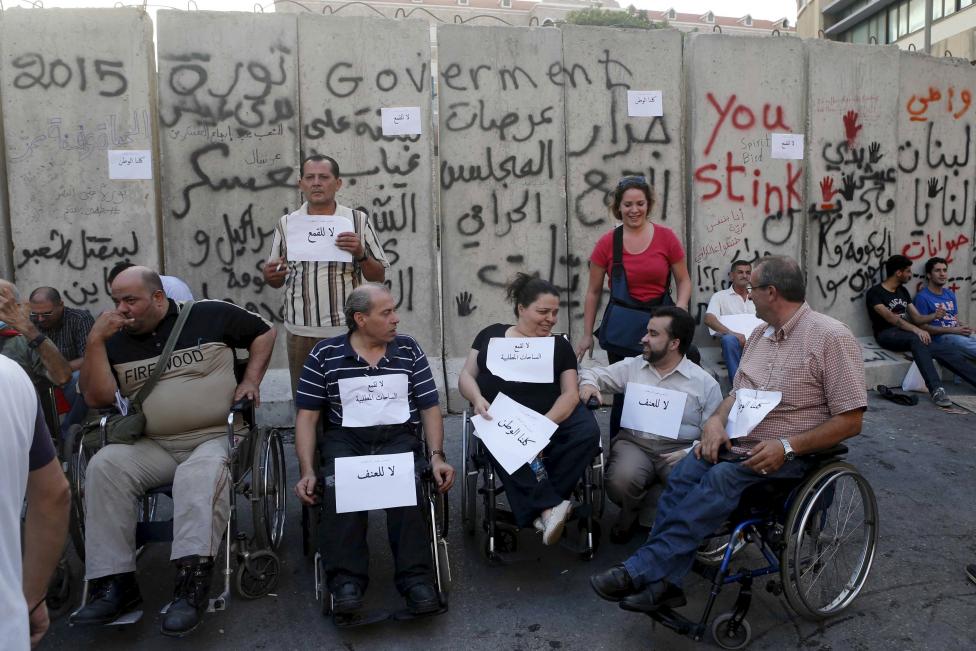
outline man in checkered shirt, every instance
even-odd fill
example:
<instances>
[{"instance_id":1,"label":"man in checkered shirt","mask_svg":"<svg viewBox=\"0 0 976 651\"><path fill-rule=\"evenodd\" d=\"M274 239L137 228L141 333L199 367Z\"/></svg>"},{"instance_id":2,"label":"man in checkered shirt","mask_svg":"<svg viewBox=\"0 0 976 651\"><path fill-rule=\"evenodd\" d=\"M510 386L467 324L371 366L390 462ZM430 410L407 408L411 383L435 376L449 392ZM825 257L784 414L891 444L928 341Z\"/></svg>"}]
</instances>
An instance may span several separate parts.
<instances>
[{"instance_id":1,"label":"man in checkered shirt","mask_svg":"<svg viewBox=\"0 0 976 651\"><path fill-rule=\"evenodd\" d=\"M667 489L660 500L654 527L646 543L626 561L591 577L591 584L599 596L610 601L620 601L623 609L644 612L683 606L686 602L680 584L693 565L696 550L732 513L746 487L774 478L802 478L809 468L802 455L829 448L860 432L867 400L862 355L856 339L843 323L812 310L806 303L803 274L795 260L785 257L766 257L753 268L749 287L758 317L770 326L757 328L749 337L732 391L703 428L701 444L672 471ZM737 401L746 400L746 389L781 393L780 402L746 435L732 443L726 433L727 418ZM742 462L721 462L718 455L723 448L748 456Z\"/></svg>"}]
</instances>

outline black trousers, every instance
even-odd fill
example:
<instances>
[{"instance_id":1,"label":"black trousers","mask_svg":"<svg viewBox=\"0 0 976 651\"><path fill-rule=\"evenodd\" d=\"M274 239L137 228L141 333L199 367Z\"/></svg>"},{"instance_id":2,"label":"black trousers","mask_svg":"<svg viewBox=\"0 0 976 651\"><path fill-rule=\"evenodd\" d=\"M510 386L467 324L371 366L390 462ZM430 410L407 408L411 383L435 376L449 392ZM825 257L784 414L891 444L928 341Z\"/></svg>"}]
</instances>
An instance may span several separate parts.
<instances>
[{"instance_id":1,"label":"black trousers","mask_svg":"<svg viewBox=\"0 0 976 651\"><path fill-rule=\"evenodd\" d=\"M428 526L421 509L424 503L419 485L420 470L427 465L421 454L421 440L407 427L383 427L379 428L339 428L326 431L322 445L324 486L323 517L319 529L319 548L324 558L327 584L330 591L347 582L355 582L365 591L368 585L369 552L366 537L368 525L368 512L336 513L334 458L340 457L413 452L415 461L415 475L418 506L386 509L388 537L395 563L395 583L399 593L404 594L415 584L434 581L430 552Z\"/></svg>"},{"instance_id":2,"label":"black trousers","mask_svg":"<svg viewBox=\"0 0 976 651\"><path fill-rule=\"evenodd\" d=\"M592 413L579 403L570 416L562 422L541 454L548 478L538 481L534 471L527 463L510 475L492 458L493 464L505 489L507 499L517 525L521 527L528 527L542 511L555 506L571 495L572 491L596 452L600 443L600 429Z\"/></svg>"}]
</instances>

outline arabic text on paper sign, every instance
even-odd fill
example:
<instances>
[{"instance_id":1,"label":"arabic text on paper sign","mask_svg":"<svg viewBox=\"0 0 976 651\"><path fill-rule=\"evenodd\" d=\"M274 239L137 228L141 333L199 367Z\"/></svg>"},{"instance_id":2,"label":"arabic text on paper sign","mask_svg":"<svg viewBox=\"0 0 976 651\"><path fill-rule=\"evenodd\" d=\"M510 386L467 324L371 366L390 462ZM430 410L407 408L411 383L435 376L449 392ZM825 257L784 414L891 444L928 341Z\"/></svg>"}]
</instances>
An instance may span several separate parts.
<instances>
[{"instance_id":1,"label":"arabic text on paper sign","mask_svg":"<svg viewBox=\"0 0 976 651\"><path fill-rule=\"evenodd\" d=\"M292 215L287 219L286 236L287 257L291 261L326 262L332 261L341 262L352 262L352 254L341 249L336 245L336 239L340 233L354 231L353 223L347 218L339 216Z\"/></svg>"},{"instance_id":2,"label":"arabic text on paper sign","mask_svg":"<svg viewBox=\"0 0 976 651\"><path fill-rule=\"evenodd\" d=\"M773 133L770 140L771 158L776 159L799 160L803 160L804 140L804 134Z\"/></svg>"},{"instance_id":3,"label":"arabic text on paper sign","mask_svg":"<svg viewBox=\"0 0 976 651\"><path fill-rule=\"evenodd\" d=\"M509 474L513 473L537 456L540 451L546 446L558 426L546 417L518 403L503 393L499 393L487 411L492 420L476 415L472 417L475 433L484 443L496 460Z\"/></svg>"},{"instance_id":4,"label":"arabic text on paper sign","mask_svg":"<svg viewBox=\"0 0 976 651\"><path fill-rule=\"evenodd\" d=\"M505 380L515 382L552 383L554 379L553 363L555 341L553 337L516 338L512 337L493 337L489 342L486 357L486 366L492 374Z\"/></svg>"},{"instance_id":5,"label":"arabic text on paper sign","mask_svg":"<svg viewBox=\"0 0 976 651\"><path fill-rule=\"evenodd\" d=\"M621 418L621 425L626 428L671 439L678 439L687 396L685 393L651 385L628 382L625 391L623 412Z\"/></svg>"},{"instance_id":6,"label":"arabic text on paper sign","mask_svg":"<svg viewBox=\"0 0 976 651\"><path fill-rule=\"evenodd\" d=\"M417 505L416 496L413 453L406 452L386 455L368 455L353 457L341 457L335 459L336 512L340 513L381 509Z\"/></svg>"},{"instance_id":7,"label":"arabic text on paper sign","mask_svg":"<svg viewBox=\"0 0 976 651\"><path fill-rule=\"evenodd\" d=\"M145 180L152 179L151 150L108 150L108 160L109 178L115 180Z\"/></svg>"},{"instance_id":8,"label":"arabic text on paper sign","mask_svg":"<svg viewBox=\"0 0 976 651\"><path fill-rule=\"evenodd\" d=\"M658 117L663 116L663 98L662 91L656 90L627 90L628 112L628 117Z\"/></svg>"},{"instance_id":9,"label":"arabic text on paper sign","mask_svg":"<svg viewBox=\"0 0 976 651\"><path fill-rule=\"evenodd\" d=\"M410 414L408 391L408 376L403 373L393 373L380 376L364 376L343 378L338 381L342 412L342 427L366 427L402 424L409 420Z\"/></svg>"}]
</instances>

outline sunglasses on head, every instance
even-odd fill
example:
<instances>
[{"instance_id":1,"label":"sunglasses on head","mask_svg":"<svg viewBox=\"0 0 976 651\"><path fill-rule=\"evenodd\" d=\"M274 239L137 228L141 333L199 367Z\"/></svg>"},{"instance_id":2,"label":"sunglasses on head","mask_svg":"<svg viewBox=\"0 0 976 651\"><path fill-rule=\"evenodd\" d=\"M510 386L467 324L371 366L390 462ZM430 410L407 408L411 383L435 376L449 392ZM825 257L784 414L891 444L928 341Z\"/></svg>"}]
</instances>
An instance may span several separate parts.
<instances>
[{"instance_id":1,"label":"sunglasses on head","mask_svg":"<svg viewBox=\"0 0 976 651\"><path fill-rule=\"evenodd\" d=\"M623 187L627 185L638 184L647 185L647 181L645 176L641 175L633 175L629 176L626 176L620 179L617 186L618 189Z\"/></svg>"}]
</instances>

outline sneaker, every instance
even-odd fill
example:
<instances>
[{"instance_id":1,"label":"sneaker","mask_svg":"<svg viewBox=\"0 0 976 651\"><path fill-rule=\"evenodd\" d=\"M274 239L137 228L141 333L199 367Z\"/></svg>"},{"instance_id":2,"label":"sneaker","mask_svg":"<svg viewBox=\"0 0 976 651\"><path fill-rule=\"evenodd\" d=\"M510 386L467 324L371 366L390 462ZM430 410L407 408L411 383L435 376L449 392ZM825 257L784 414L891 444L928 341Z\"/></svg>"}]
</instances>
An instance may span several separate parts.
<instances>
[{"instance_id":1,"label":"sneaker","mask_svg":"<svg viewBox=\"0 0 976 651\"><path fill-rule=\"evenodd\" d=\"M544 520L543 541L545 545L552 545L557 543L562 535L565 524L570 514L572 507L572 502L565 500L551 509L549 517Z\"/></svg>"},{"instance_id":2,"label":"sneaker","mask_svg":"<svg viewBox=\"0 0 976 651\"><path fill-rule=\"evenodd\" d=\"M545 526L541 517L541 516L535 518L533 522L533 526L536 532L542 534L545 530Z\"/></svg>"},{"instance_id":3,"label":"sneaker","mask_svg":"<svg viewBox=\"0 0 976 651\"><path fill-rule=\"evenodd\" d=\"M173 600L163 617L160 627L162 634L173 637L182 637L193 631L201 623L202 614L208 609L211 577L214 564L212 558L190 556L176 560L177 574Z\"/></svg>"},{"instance_id":4,"label":"sneaker","mask_svg":"<svg viewBox=\"0 0 976 651\"><path fill-rule=\"evenodd\" d=\"M948 408L952 406L952 402L950 401L944 388L940 387L931 392L931 398L934 404L942 408Z\"/></svg>"},{"instance_id":5,"label":"sneaker","mask_svg":"<svg viewBox=\"0 0 976 651\"><path fill-rule=\"evenodd\" d=\"M101 625L110 623L126 613L134 609L142 603L142 598L134 572L112 575L91 580L89 586L90 590L87 604L82 609L70 616L70 624L75 625Z\"/></svg>"},{"instance_id":6,"label":"sneaker","mask_svg":"<svg viewBox=\"0 0 976 651\"><path fill-rule=\"evenodd\" d=\"M976 564L971 564L966 566L966 572L967 576L971 582L976 583Z\"/></svg>"}]
</instances>

